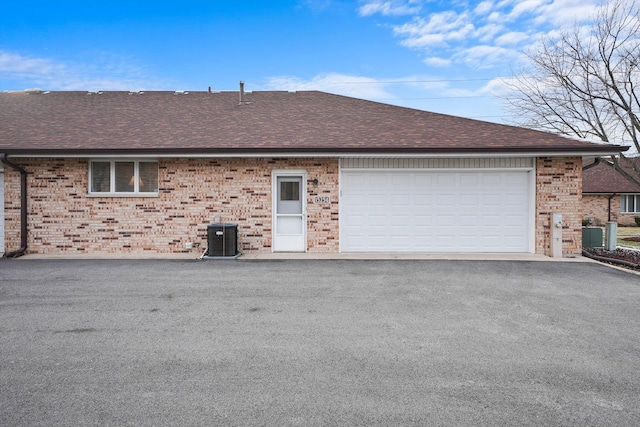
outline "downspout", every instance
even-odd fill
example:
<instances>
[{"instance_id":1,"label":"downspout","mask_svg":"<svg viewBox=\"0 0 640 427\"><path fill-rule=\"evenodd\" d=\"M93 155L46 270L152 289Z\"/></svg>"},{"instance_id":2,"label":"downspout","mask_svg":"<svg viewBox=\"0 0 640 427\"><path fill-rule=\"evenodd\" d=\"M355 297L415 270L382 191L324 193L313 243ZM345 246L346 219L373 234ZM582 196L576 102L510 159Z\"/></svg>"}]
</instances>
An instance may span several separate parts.
<instances>
[{"instance_id":1,"label":"downspout","mask_svg":"<svg viewBox=\"0 0 640 427\"><path fill-rule=\"evenodd\" d=\"M611 201L616 195L616 193L612 193L608 198L608 222L611 222Z\"/></svg>"},{"instance_id":2,"label":"downspout","mask_svg":"<svg viewBox=\"0 0 640 427\"><path fill-rule=\"evenodd\" d=\"M5 258L15 258L24 255L27 249L27 171L21 167L10 162L7 158L6 153L0 153L0 161L7 166L17 171L21 174L21 247L17 250L3 254ZM1 209L5 209L3 205Z\"/></svg>"},{"instance_id":3,"label":"downspout","mask_svg":"<svg viewBox=\"0 0 640 427\"><path fill-rule=\"evenodd\" d=\"M588 165L582 167L582 171L587 170L596 166L601 163L602 159L599 157L598 157L594 159L594 162Z\"/></svg>"}]
</instances>

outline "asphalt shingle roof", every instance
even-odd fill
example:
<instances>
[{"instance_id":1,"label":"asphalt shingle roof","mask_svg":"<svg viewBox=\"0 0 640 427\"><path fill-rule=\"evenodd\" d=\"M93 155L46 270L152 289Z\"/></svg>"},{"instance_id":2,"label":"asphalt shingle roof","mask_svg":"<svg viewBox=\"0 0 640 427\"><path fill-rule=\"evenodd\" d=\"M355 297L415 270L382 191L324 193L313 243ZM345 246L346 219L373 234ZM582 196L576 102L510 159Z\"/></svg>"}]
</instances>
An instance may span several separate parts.
<instances>
[{"instance_id":1,"label":"asphalt shingle roof","mask_svg":"<svg viewBox=\"0 0 640 427\"><path fill-rule=\"evenodd\" d=\"M445 152L608 151L616 152L617 148L562 137L543 132L390 105L316 91L289 92L265 91L245 93L245 103L239 104L239 92L191 92L184 94L169 92L146 92L139 94L124 92L105 92L101 94L82 92L55 92L36 94L21 92L0 93L0 151L9 154L118 151L207 153L226 152L409 152L432 153Z\"/></svg>"},{"instance_id":2,"label":"asphalt shingle roof","mask_svg":"<svg viewBox=\"0 0 640 427\"><path fill-rule=\"evenodd\" d=\"M601 163L596 166L587 169L583 171L583 193L640 193L640 188L627 180L612 168L604 163ZM640 167L640 157L634 159L635 163ZM628 166L626 169L631 170Z\"/></svg>"}]
</instances>

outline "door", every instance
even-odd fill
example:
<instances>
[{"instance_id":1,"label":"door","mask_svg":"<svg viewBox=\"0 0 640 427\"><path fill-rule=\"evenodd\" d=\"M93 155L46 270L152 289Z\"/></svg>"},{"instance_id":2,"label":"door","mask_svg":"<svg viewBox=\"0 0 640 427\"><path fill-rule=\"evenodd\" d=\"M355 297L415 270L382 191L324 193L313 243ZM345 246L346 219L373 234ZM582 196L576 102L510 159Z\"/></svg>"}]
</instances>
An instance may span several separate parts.
<instances>
[{"instance_id":1,"label":"door","mask_svg":"<svg viewBox=\"0 0 640 427\"><path fill-rule=\"evenodd\" d=\"M274 218L273 241L272 248L274 252L305 252L306 248L306 178L303 172L286 172L274 172L273 178L274 210Z\"/></svg>"},{"instance_id":2,"label":"door","mask_svg":"<svg viewBox=\"0 0 640 427\"><path fill-rule=\"evenodd\" d=\"M471 170L462 172L454 171L353 171L341 172L342 197L340 202L341 216L341 250L345 252L507 252L530 252L531 221L530 212L530 171L487 171Z\"/></svg>"}]
</instances>

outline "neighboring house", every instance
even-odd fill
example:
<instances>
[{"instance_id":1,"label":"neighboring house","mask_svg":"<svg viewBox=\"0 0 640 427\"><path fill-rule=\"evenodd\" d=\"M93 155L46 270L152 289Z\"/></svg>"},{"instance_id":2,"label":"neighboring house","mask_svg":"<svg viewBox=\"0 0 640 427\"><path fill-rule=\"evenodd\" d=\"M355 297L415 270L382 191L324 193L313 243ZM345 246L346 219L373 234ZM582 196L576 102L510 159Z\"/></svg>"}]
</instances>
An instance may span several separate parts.
<instances>
[{"instance_id":1,"label":"neighboring house","mask_svg":"<svg viewBox=\"0 0 640 427\"><path fill-rule=\"evenodd\" d=\"M588 166L594 163L593 158L584 162L586 168L583 172L583 216L592 220L595 225L603 225L610 220L621 225L635 225L635 217L640 216L640 187L635 185L626 179L603 161L592 167ZM640 157L634 159L635 163L640 167Z\"/></svg>"},{"instance_id":2,"label":"neighboring house","mask_svg":"<svg viewBox=\"0 0 640 427\"><path fill-rule=\"evenodd\" d=\"M0 155L4 160L4 241L7 252L27 244L27 253L167 253L203 251L207 241L207 226L215 222L237 223L240 252L499 252L550 253L550 214L563 213L563 252L575 255L581 251L582 157L617 154L626 147L589 143L537 131L399 107L315 91L293 92L50 92L0 93ZM26 177L26 196L21 196L20 177ZM27 233L21 232L21 212L26 219Z\"/></svg>"}]
</instances>

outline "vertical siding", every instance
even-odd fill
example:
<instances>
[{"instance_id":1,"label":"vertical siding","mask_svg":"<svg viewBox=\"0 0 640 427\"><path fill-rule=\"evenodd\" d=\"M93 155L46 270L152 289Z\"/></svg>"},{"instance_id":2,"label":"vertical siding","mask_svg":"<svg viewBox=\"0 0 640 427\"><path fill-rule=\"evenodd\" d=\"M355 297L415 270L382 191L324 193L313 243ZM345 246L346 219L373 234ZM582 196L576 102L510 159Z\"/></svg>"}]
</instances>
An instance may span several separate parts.
<instances>
[{"instance_id":1,"label":"vertical siding","mask_svg":"<svg viewBox=\"0 0 640 427\"><path fill-rule=\"evenodd\" d=\"M340 161L340 167L344 169L472 169L495 168L532 168L534 165L534 158L428 158L342 158Z\"/></svg>"}]
</instances>

